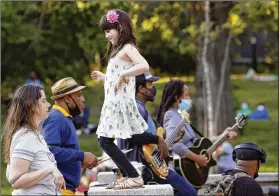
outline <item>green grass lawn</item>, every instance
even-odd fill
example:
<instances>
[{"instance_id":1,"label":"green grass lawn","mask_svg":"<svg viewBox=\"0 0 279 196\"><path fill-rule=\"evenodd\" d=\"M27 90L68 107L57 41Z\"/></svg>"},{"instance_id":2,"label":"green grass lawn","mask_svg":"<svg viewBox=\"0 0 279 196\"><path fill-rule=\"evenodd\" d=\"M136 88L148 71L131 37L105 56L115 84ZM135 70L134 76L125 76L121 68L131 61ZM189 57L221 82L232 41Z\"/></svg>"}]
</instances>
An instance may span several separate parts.
<instances>
[{"instance_id":1,"label":"green grass lawn","mask_svg":"<svg viewBox=\"0 0 279 196\"><path fill-rule=\"evenodd\" d=\"M233 145L246 141L253 142L260 145L268 154L267 163L262 165L260 172L278 172L278 82L260 82L254 81L232 80L233 90L233 100L234 108L237 109L242 101L247 101L251 109L254 109L259 102L264 102L269 110L270 112L270 120L264 121L248 121L243 129L243 134L232 142ZM90 81L87 85L88 87L84 92L86 103L90 109L91 116L89 121L92 123L98 123L99 118L104 96L102 83L94 84ZM90 151L99 156L102 154L95 135L89 136L80 136L79 139L81 149L85 151ZM153 103L149 103L147 107L151 113L158 106L161 99L163 85L169 80L164 78L155 84L157 89L157 100ZM1 183L2 195L11 194L12 190L7 182L5 176L6 166L1 159L1 166L2 170L1 177ZM189 80L187 83L189 84L190 88L193 87L193 82L191 82L191 78L183 78ZM193 99L195 94L191 94Z\"/></svg>"},{"instance_id":2,"label":"green grass lawn","mask_svg":"<svg viewBox=\"0 0 279 196\"><path fill-rule=\"evenodd\" d=\"M253 142L261 146L267 153L267 163L261 166L260 172L278 172L278 81L270 82L266 82L248 81L238 80L232 82L233 86L233 98L235 104L238 103L238 105L234 105L236 108L243 99L249 102L250 108L254 109L259 102L263 102L269 110L270 116L270 120L262 121L248 121L243 130L243 135L237 139L231 142L235 145L239 143L248 141Z\"/></svg>"}]
</instances>

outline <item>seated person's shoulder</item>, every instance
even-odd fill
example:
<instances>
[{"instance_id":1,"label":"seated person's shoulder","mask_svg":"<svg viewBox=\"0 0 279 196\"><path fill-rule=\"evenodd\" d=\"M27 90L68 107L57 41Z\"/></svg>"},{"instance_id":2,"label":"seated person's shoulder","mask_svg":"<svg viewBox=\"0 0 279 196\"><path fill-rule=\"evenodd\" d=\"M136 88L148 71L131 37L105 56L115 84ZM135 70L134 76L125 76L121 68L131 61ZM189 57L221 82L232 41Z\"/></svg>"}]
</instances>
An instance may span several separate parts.
<instances>
[{"instance_id":1,"label":"seated person's shoulder","mask_svg":"<svg viewBox=\"0 0 279 196\"><path fill-rule=\"evenodd\" d=\"M164 115L164 119L167 120L177 120L175 121L179 120L178 121L182 118L181 117L177 112L172 110L168 110Z\"/></svg>"},{"instance_id":2,"label":"seated person's shoulder","mask_svg":"<svg viewBox=\"0 0 279 196\"><path fill-rule=\"evenodd\" d=\"M177 112L172 110L168 110L164 115L164 128L168 127L169 126L175 126L180 122L181 118L181 116Z\"/></svg>"},{"instance_id":3,"label":"seated person's shoulder","mask_svg":"<svg viewBox=\"0 0 279 196\"><path fill-rule=\"evenodd\" d=\"M258 186L258 182L254 179L250 177L246 176L241 176L243 177L239 177L234 181L237 183L239 183L249 185L253 185L257 184Z\"/></svg>"},{"instance_id":4,"label":"seated person's shoulder","mask_svg":"<svg viewBox=\"0 0 279 196\"><path fill-rule=\"evenodd\" d=\"M138 109L140 112L145 111L145 107L142 105L144 104L142 104L138 101L136 102L137 104Z\"/></svg>"},{"instance_id":5,"label":"seated person's shoulder","mask_svg":"<svg viewBox=\"0 0 279 196\"><path fill-rule=\"evenodd\" d=\"M57 110L54 110L54 109L50 111L48 115L48 118L46 119L51 119L60 120L65 119L65 117L62 113Z\"/></svg>"},{"instance_id":6,"label":"seated person's shoulder","mask_svg":"<svg viewBox=\"0 0 279 196\"><path fill-rule=\"evenodd\" d=\"M67 122L65 121L66 117L63 114L58 111L54 110L51 110L48 115L47 119L45 119L42 123L43 127L47 125L51 124L55 125L54 124L58 125L64 122Z\"/></svg>"},{"instance_id":7,"label":"seated person's shoulder","mask_svg":"<svg viewBox=\"0 0 279 196\"><path fill-rule=\"evenodd\" d=\"M17 133L13 136L13 141L14 145L18 146L16 145L22 146L26 145L31 147L35 145L40 141L39 136L34 130L28 130L24 128L20 128Z\"/></svg>"},{"instance_id":8,"label":"seated person's shoulder","mask_svg":"<svg viewBox=\"0 0 279 196\"><path fill-rule=\"evenodd\" d=\"M147 122L148 113L145 107L144 106L144 105L137 101L136 104L137 102L137 107L140 114Z\"/></svg>"},{"instance_id":9,"label":"seated person's shoulder","mask_svg":"<svg viewBox=\"0 0 279 196\"><path fill-rule=\"evenodd\" d=\"M259 183L254 179L250 177L244 176L242 177L240 177L236 179L235 178L233 190L233 195L244 195L251 196L253 195L258 196L263 195L263 191Z\"/></svg>"},{"instance_id":10,"label":"seated person's shoulder","mask_svg":"<svg viewBox=\"0 0 279 196\"><path fill-rule=\"evenodd\" d=\"M176 112L172 110L169 110L165 112L165 117L168 117L177 115L177 113Z\"/></svg>"}]
</instances>

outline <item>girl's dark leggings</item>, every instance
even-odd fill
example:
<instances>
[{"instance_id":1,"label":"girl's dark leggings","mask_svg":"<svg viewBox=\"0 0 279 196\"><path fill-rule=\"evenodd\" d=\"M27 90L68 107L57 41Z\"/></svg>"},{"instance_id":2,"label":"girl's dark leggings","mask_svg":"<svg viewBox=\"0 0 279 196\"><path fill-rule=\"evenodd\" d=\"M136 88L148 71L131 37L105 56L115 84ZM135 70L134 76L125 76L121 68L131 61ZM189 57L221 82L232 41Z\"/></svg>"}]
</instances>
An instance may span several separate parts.
<instances>
[{"instance_id":1,"label":"girl's dark leggings","mask_svg":"<svg viewBox=\"0 0 279 196\"><path fill-rule=\"evenodd\" d=\"M138 177L139 175L137 171L130 162L127 158L125 154L120 150L114 142L114 138L109 138L100 136L99 138L99 142L101 147L107 155L111 157L111 158L120 170L126 174L124 175L126 175L131 178ZM140 145L149 144L158 144L158 136L152 134L147 132L145 132L141 134L136 134L131 137L133 138L128 139L132 144L142 146Z\"/></svg>"},{"instance_id":2,"label":"girl's dark leggings","mask_svg":"<svg viewBox=\"0 0 279 196\"><path fill-rule=\"evenodd\" d=\"M130 162L127 158L125 154L118 148L114 142L114 138L108 138L100 136L99 138L99 142L101 147L107 155L111 157L111 158L117 166L120 169L126 173L128 177L133 178L138 177L139 175L137 171Z\"/></svg>"}]
</instances>

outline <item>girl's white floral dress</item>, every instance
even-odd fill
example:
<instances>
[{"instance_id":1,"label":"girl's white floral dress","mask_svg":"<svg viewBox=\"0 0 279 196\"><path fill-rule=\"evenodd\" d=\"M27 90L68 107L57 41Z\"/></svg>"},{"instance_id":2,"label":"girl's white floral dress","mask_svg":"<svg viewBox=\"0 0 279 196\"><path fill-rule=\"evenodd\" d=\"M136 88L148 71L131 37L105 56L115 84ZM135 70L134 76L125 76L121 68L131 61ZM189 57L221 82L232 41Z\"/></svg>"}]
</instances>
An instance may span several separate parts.
<instances>
[{"instance_id":1,"label":"girl's white floral dress","mask_svg":"<svg viewBox=\"0 0 279 196\"><path fill-rule=\"evenodd\" d=\"M136 104L135 95L135 76L127 77L128 83L122 83L117 93L114 92L114 88L119 78L120 73L124 70L129 69L135 65L130 62L126 62L122 60L116 55L116 56L110 59L108 65L105 78L104 86L105 94L105 98L101 113L100 119L98 127L97 132L98 137L117 138L125 139L128 138L135 134L140 134L144 132L148 127L144 119L140 115Z\"/></svg>"}]
</instances>

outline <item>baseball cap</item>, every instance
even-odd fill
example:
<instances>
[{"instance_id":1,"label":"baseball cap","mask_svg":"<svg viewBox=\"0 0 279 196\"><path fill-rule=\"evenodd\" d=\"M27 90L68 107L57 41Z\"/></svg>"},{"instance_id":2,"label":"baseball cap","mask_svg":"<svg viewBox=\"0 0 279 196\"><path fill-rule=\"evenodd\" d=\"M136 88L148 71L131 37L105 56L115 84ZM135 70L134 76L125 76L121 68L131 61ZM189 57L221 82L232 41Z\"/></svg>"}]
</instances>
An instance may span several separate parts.
<instances>
[{"instance_id":1,"label":"baseball cap","mask_svg":"<svg viewBox=\"0 0 279 196\"><path fill-rule=\"evenodd\" d=\"M149 72L146 72L140 75L136 76L136 81L137 83L144 82L154 82L160 79L161 78L156 76L152 76L152 74L148 71Z\"/></svg>"}]
</instances>

